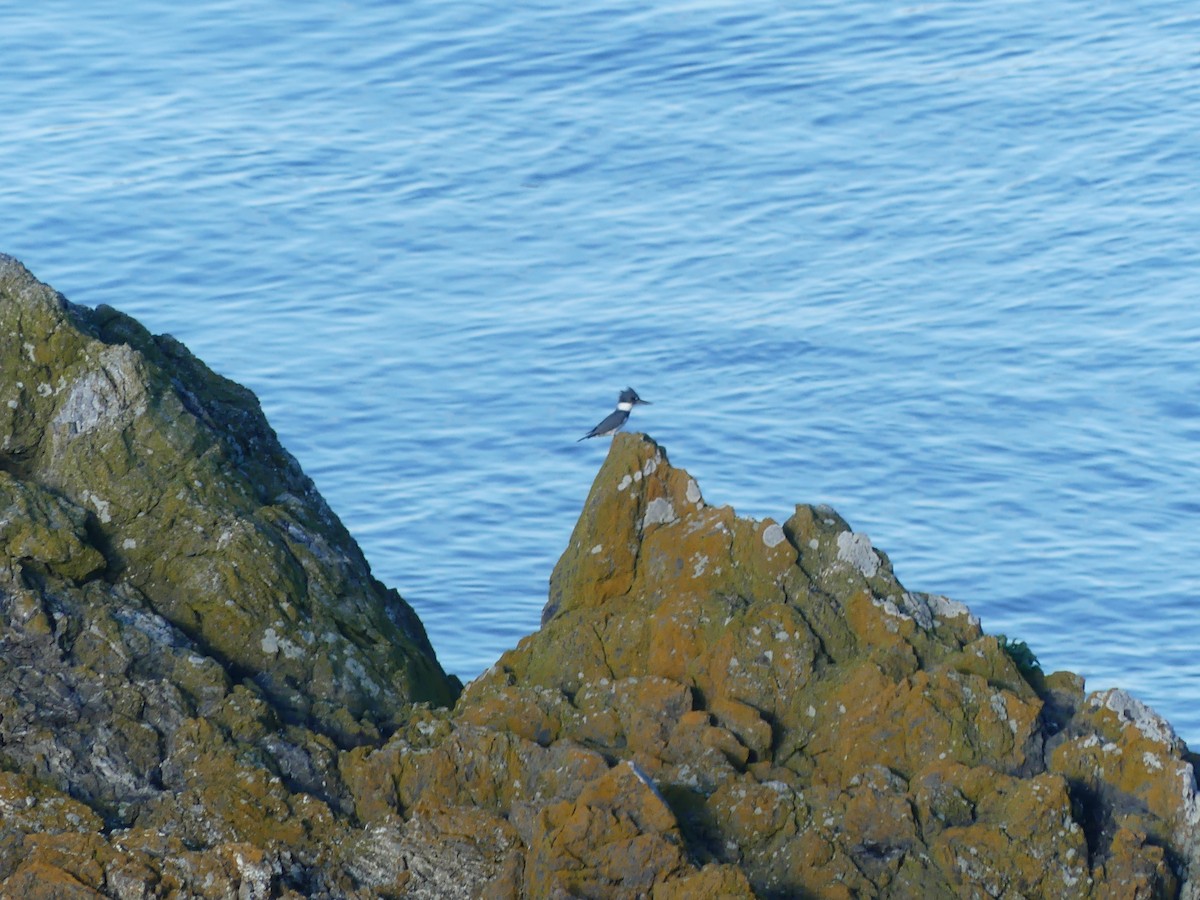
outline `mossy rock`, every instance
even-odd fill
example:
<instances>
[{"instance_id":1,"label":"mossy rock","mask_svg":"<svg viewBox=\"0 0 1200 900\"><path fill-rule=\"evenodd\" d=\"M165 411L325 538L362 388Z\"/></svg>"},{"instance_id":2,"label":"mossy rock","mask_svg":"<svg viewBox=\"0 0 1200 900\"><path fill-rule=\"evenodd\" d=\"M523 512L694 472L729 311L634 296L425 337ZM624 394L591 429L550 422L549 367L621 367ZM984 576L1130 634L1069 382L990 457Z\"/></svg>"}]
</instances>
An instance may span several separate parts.
<instances>
[{"instance_id":1,"label":"mossy rock","mask_svg":"<svg viewBox=\"0 0 1200 900\"><path fill-rule=\"evenodd\" d=\"M453 703L458 685L442 671L411 607L373 578L359 549L270 429L252 392L211 372L170 336L154 337L133 320L107 307L92 311L69 303L8 257L0 257L0 334L6 335L0 360L0 500L24 526L0 529L0 542L16 563L80 581L97 575L136 588L152 608L238 677L252 677L288 720L308 724L348 744L395 729L410 702Z\"/></svg>"}]
</instances>

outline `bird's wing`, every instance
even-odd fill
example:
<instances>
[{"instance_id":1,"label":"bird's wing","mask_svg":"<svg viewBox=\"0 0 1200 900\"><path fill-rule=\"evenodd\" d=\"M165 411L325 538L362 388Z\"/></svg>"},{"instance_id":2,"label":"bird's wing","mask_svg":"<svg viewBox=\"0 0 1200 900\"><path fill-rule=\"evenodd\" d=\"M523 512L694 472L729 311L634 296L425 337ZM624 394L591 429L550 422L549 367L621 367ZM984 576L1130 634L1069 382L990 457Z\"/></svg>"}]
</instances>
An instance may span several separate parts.
<instances>
[{"instance_id":1,"label":"bird's wing","mask_svg":"<svg viewBox=\"0 0 1200 900\"><path fill-rule=\"evenodd\" d=\"M611 413L582 438L578 441L600 435L619 426L623 422L626 417L622 415L621 411L618 410Z\"/></svg>"}]
</instances>

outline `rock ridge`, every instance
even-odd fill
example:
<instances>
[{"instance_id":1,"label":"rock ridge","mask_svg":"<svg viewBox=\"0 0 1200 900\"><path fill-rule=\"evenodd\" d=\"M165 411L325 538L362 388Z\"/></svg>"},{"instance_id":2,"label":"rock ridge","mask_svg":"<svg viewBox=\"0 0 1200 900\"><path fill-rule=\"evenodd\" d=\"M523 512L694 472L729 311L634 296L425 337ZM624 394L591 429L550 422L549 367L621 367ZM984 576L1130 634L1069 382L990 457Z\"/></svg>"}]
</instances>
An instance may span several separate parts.
<instances>
[{"instance_id":1,"label":"rock ridge","mask_svg":"<svg viewBox=\"0 0 1200 900\"><path fill-rule=\"evenodd\" d=\"M406 603L372 578L361 552L295 461L280 445L251 392L213 373L170 336L154 337L130 318L104 306L94 311L70 303L35 279L12 257L0 257L0 332L13 351L3 354L0 464L7 503L28 511L31 504L56 517L56 557L23 556L22 577L114 584L141 595L150 607L236 676L252 678L282 714L350 743L393 727L407 701L451 702L456 688L438 667L424 630ZM9 516L14 541L33 539L15 524L31 517ZM363 629L389 638L386 644L356 638ZM308 616L306 630L293 626L300 615Z\"/></svg>"},{"instance_id":2,"label":"rock ridge","mask_svg":"<svg viewBox=\"0 0 1200 900\"><path fill-rule=\"evenodd\" d=\"M438 664L418 619L401 597L374 580L359 549L267 424L252 392L214 374L170 336L152 336L135 321L105 306L92 310L70 303L9 257L0 255L0 882L3 896L207 896L206 883L265 897L254 885L329 884L318 846L333 841L351 801L336 771L339 749L382 740L410 716L415 702L451 705L460 687Z\"/></svg>"}]
</instances>

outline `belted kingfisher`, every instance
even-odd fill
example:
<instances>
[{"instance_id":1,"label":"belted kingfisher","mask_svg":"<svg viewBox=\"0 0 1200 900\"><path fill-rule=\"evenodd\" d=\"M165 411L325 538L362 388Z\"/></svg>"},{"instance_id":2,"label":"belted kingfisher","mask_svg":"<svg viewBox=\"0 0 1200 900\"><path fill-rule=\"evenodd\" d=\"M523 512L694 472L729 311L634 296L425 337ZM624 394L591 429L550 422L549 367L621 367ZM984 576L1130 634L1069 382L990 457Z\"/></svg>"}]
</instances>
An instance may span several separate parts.
<instances>
[{"instance_id":1,"label":"belted kingfisher","mask_svg":"<svg viewBox=\"0 0 1200 900\"><path fill-rule=\"evenodd\" d=\"M619 393L617 408L578 441L594 437L611 435L620 429L629 418L630 412L634 405L650 405L649 401L642 400L632 388L627 388Z\"/></svg>"}]
</instances>

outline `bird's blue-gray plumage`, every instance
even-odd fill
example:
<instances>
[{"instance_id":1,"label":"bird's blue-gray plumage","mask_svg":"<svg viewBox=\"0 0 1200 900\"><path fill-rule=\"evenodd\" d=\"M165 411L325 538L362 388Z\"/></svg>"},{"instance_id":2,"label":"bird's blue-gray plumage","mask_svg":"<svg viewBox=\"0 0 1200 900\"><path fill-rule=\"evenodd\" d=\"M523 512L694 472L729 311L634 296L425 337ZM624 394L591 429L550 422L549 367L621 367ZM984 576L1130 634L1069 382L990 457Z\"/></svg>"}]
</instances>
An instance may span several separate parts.
<instances>
[{"instance_id":1,"label":"bird's blue-gray plumage","mask_svg":"<svg viewBox=\"0 0 1200 900\"><path fill-rule=\"evenodd\" d=\"M619 430L629 418L630 412L634 405L650 405L649 401L642 400L632 388L627 388L619 393L617 408L586 434L577 440L581 441L593 437L610 435Z\"/></svg>"}]
</instances>

